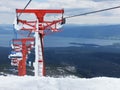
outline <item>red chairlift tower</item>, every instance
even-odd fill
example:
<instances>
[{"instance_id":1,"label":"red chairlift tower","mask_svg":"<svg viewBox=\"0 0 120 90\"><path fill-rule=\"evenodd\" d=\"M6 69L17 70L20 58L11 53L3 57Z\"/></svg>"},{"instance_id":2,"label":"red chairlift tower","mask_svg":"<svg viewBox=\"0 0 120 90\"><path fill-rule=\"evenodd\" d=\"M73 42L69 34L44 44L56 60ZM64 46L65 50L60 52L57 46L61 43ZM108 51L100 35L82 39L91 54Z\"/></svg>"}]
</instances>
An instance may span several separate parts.
<instances>
[{"instance_id":1,"label":"red chairlift tower","mask_svg":"<svg viewBox=\"0 0 120 90\"><path fill-rule=\"evenodd\" d=\"M44 52L43 47L44 49L43 39L46 34L47 36L47 31L56 32L60 31L59 30L57 27L57 24L64 24L65 20L64 22L63 15L64 11L63 9L57 10L41 9L24 9L26 10L21 9L17 9L16 12L18 18L18 16L20 13L25 14L25 13L30 14L34 14L36 16L36 20L32 21L26 19L24 20L17 18L17 22L17 23L21 23L23 25L21 29L19 30L22 30L29 31L28 38L31 38L30 34L33 32L34 34L35 50L35 61L34 66L35 72L35 76L45 76L45 70L44 59L43 54ZM21 61L19 61L18 70L19 73L18 74L19 76L23 76L26 75L26 63L25 65L26 61L27 47L26 42L29 41L33 41L33 39L31 40L32 39L28 39L22 38L24 39L14 40L14 42L22 42L22 53L23 57ZM61 16L61 18L56 20L50 21L46 21L45 19L45 15L48 14L60 14Z\"/></svg>"},{"instance_id":2,"label":"red chairlift tower","mask_svg":"<svg viewBox=\"0 0 120 90\"><path fill-rule=\"evenodd\" d=\"M30 53L31 50L34 46L34 38L23 38L21 39L13 39L12 42L13 42L12 47L12 51L13 53L9 55L9 57L11 60L11 64L14 66L18 66L18 74L19 76L23 76L26 75L26 62L28 55L27 57L28 53Z\"/></svg>"}]
</instances>

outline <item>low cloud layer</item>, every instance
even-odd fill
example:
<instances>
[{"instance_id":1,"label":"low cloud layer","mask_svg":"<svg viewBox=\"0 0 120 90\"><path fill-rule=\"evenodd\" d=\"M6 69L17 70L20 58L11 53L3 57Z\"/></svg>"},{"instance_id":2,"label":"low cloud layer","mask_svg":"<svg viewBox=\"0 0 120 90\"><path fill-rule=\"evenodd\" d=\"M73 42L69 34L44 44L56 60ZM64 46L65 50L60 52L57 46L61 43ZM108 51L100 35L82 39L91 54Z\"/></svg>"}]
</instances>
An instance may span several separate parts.
<instances>
[{"instance_id":1,"label":"low cloud layer","mask_svg":"<svg viewBox=\"0 0 120 90\"><path fill-rule=\"evenodd\" d=\"M32 0L32 1L28 7L29 8L44 9L48 8L46 9L59 9L64 8L65 10L65 16L68 16L77 14L92 11L107 8L111 7L118 6L120 5L120 0L43 0L45 1L39 0ZM120 22L120 9L115 9L117 10L114 10L98 13L85 16L73 18L67 20L67 23L85 24L98 24L102 23L111 24L119 24ZM12 24L14 19L15 13L15 9L18 8L24 8L24 7L29 0L0 0L0 24ZM102 19L104 20L101 20Z\"/></svg>"}]
</instances>

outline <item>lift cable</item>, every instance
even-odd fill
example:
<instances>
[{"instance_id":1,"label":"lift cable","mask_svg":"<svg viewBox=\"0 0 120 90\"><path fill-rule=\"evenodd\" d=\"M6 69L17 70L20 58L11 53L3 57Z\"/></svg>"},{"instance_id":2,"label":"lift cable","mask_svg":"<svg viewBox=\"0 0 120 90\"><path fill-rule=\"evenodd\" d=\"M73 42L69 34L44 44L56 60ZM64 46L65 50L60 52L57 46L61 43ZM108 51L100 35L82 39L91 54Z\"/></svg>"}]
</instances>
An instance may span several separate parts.
<instances>
[{"instance_id":1,"label":"lift cable","mask_svg":"<svg viewBox=\"0 0 120 90\"><path fill-rule=\"evenodd\" d=\"M32 0L29 0L29 1L24 8L23 11L26 9ZM22 11L18 16L17 18L18 18L22 15Z\"/></svg>"},{"instance_id":2,"label":"lift cable","mask_svg":"<svg viewBox=\"0 0 120 90\"><path fill-rule=\"evenodd\" d=\"M29 2L26 4L26 6L24 7L23 12L28 6L32 0L29 0ZM13 28L13 31L14 31L14 35L17 40L17 32L15 31L15 28ZM17 21L19 17L22 15L22 12L18 16L16 16L17 17ZM14 25L14 24L13 24ZM14 27L14 26L13 27Z\"/></svg>"},{"instance_id":3,"label":"lift cable","mask_svg":"<svg viewBox=\"0 0 120 90\"><path fill-rule=\"evenodd\" d=\"M92 14L100 12L107 11L120 8L120 6L116 6L116 7L107 8L94 11L83 13L75 15L64 17L63 16L63 20L62 24L63 24L67 21L64 19L71 18L80 16L89 15L87 14ZM26 9L32 0L29 0L29 1L24 8L23 11ZM19 18L21 16L22 12L16 17Z\"/></svg>"},{"instance_id":4,"label":"lift cable","mask_svg":"<svg viewBox=\"0 0 120 90\"><path fill-rule=\"evenodd\" d=\"M106 11L112 10L115 9L120 8L120 6L115 6L117 7L113 7L104 9L94 11L83 13L79 14L66 17L64 17L64 19L71 18L75 17L82 16L95 13Z\"/></svg>"}]
</instances>

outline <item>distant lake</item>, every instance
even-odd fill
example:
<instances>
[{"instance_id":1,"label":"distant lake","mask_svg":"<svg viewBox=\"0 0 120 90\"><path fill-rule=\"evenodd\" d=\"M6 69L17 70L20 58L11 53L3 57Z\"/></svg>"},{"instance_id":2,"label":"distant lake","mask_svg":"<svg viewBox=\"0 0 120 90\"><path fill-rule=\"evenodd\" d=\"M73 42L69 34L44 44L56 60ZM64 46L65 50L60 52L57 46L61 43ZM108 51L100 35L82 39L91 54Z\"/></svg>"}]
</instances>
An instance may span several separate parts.
<instances>
[{"instance_id":1,"label":"distant lake","mask_svg":"<svg viewBox=\"0 0 120 90\"><path fill-rule=\"evenodd\" d=\"M45 47L65 47L72 46L74 45L69 43L74 43L89 44L106 45L111 45L115 43L120 43L120 40L109 40L109 38L114 37L114 39L120 39L120 25L113 25L93 26L95 25L91 26L84 26L70 25L66 25L65 27L64 25L64 30L62 32L53 34L51 35L45 36L44 43L45 41ZM15 36L14 31L12 30L14 30L12 25L0 25L0 46L8 47L10 46L10 42ZM104 39L105 37L106 39L106 40ZM100 38L102 39L97 39Z\"/></svg>"},{"instance_id":2,"label":"distant lake","mask_svg":"<svg viewBox=\"0 0 120 90\"><path fill-rule=\"evenodd\" d=\"M110 40L98 39L94 39L82 38L78 38L64 37L49 36L46 36L44 40L45 43L45 47L63 47L74 46L69 43L75 43L90 44L95 44L104 46L105 45L111 45L115 43L120 43L120 40Z\"/></svg>"},{"instance_id":3,"label":"distant lake","mask_svg":"<svg viewBox=\"0 0 120 90\"><path fill-rule=\"evenodd\" d=\"M5 34L7 35L3 34L3 36L1 33L0 36L0 46L5 47L10 47L10 41L12 40L13 36L9 34Z\"/></svg>"},{"instance_id":4,"label":"distant lake","mask_svg":"<svg viewBox=\"0 0 120 90\"><path fill-rule=\"evenodd\" d=\"M78 38L64 37L50 36L46 36L44 39L45 48L46 47L63 47L74 46L69 43L75 43L90 44L105 45L111 45L115 43L120 43L120 40L110 40L98 39L94 39L82 38ZM10 42L12 39L14 37L9 34L5 35L0 35L0 46L9 47L10 46Z\"/></svg>"}]
</instances>

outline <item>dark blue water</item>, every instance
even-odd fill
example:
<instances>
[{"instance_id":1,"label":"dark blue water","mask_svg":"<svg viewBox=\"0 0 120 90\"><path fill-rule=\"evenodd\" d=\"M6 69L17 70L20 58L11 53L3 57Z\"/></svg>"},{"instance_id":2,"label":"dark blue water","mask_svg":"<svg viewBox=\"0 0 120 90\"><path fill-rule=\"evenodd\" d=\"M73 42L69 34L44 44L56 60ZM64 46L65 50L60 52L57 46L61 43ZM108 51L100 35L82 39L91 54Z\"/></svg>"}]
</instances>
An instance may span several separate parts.
<instances>
[{"instance_id":1,"label":"dark blue water","mask_svg":"<svg viewBox=\"0 0 120 90\"><path fill-rule=\"evenodd\" d=\"M46 47L62 47L73 46L73 45L69 43L76 43L89 44L106 45L111 45L115 43L120 43L120 25L101 25L95 26L97 25L89 26L85 26L71 25L67 25L62 28L65 29L61 32L56 33L46 36L44 40L45 46ZM0 25L0 46L9 47L10 45L10 41L16 36L14 32L13 27L12 25ZM23 36L18 36L21 37Z\"/></svg>"},{"instance_id":2,"label":"dark blue water","mask_svg":"<svg viewBox=\"0 0 120 90\"><path fill-rule=\"evenodd\" d=\"M79 38L65 37L59 37L55 36L57 37L53 36L47 36L45 39L45 47L63 47L74 46L74 45L70 43L74 43L89 44L94 44L104 46L108 45L112 45L116 43L120 43L120 40L112 40L100 39L96 39L92 38L94 39L84 38Z\"/></svg>"}]
</instances>

